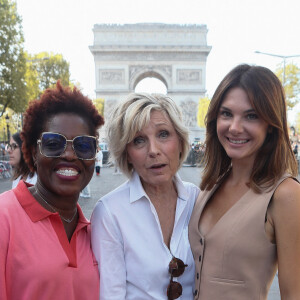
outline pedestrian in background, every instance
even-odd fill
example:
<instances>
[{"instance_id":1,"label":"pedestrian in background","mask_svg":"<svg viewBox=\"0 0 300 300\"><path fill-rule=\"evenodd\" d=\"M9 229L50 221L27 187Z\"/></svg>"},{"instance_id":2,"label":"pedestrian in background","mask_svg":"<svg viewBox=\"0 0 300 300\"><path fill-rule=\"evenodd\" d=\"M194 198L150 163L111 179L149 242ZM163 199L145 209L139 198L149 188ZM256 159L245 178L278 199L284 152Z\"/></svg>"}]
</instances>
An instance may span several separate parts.
<instances>
[{"instance_id":1,"label":"pedestrian in background","mask_svg":"<svg viewBox=\"0 0 300 300\"><path fill-rule=\"evenodd\" d=\"M58 81L56 88L46 90L39 99L31 102L25 114L23 130L21 134L23 142L23 153L25 161L32 172L36 171L38 179L34 186L21 180L16 188L0 195L0 300L29 300L33 299L46 300L50 299L63 300L99 300L99 275L96 262L92 253L90 235L90 223L84 216L78 203L79 193L89 182L93 175L98 142L97 135L99 127L103 124L103 120L91 100L86 97L76 88L62 87Z\"/></svg>"},{"instance_id":2,"label":"pedestrian in background","mask_svg":"<svg viewBox=\"0 0 300 300\"><path fill-rule=\"evenodd\" d=\"M206 118L206 150L204 156L204 170L200 187L201 191L194 208L189 227L189 235L196 266L195 287L195 299L204 300L220 299L229 300L267 299L269 289L278 267L278 275L281 299L300 299L300 186L296 179L297 173L297 164L289 140L285 97L283 88L277 76L268 69L263 67L246 65L239 65L226 75L216 90L210 103Z\"/></svg>"},{"instance_id":3,"label":"pedestrian in background","mask_svg":"<svg viewBox=\"0 0 300 300\"><path fill-rule=\"evenodd\" d=\"M96 156L95 168L96 172L96 176L100 176L100 172L101 168L103 165L103 153L101 148L100 146Z\"/></svg>"},{"instance_id":4,"label":"pedestrian in background","mask_svg":"<svg viewBox=\"0 0 300 300\"><path fill-rule=\"evenodd\" d=\"M121 169L118 167L118 162L117 161L113 161L114 169L113 175L120 175L123 173L119 170Z\"/></svg>"},{"instance_id":5,"label":"pedestrian in background","mask_svg":"<svg viewBox=\"0 0 300 300\"><path fill-rule=\"evenodd\" d=\"M140 299L146 300L155 299L193 299L194 271L194 262L188 239L188 225L194 202L198 195L199 189L191 183L182 182L177 172L185 159L189 149L188 129L184 127L179 110L174 101L164 95L132 94L114 110L108 123L108 139L110 154L122 171L129 179L126 183L100 199L95 208L91 218L92 230L92 246L99 265L100 277L100 300L115 299L121 300Z\"/></svg>"},{"instance_id":6,"label":"pedestrian in background","mask_svg":"<svg viewBox=\"0 0 300 300\"><path fill-rule=\"evenodd\" d=\"M91 193L90 184L88 183L80 193L80 197L85 198L91 198Z\"/></svg>"},{"instance_id":7,"label":"pedestrian in background","mask_svg":"<svg viewBox=\"0 0 300 300\"><path fill-rule=\"evenodd\" d=\"M37 176L35 172L30 171L24 159L22 149L22 142L19 131L18 133L13 134L11 138L10 137L10 142L11 143L7 144L6 149L9 155L9 163L11 166L13 170L12 183L12 188L15 188L18 184L20 180L22 180L26 182L34 185L35 184L37 180Z\"/></svg>"},{"instance_id":8,"label":"pedestrian in background","mask_svg":"<svg viewBox=\"0 0 300 300\"><path fill-rule=\"evenodd\" d=\"M298 155L298 144L299 143L295 142L293 144L293 154L294 152L296 159Z\"/></svg>"}]
</instances>

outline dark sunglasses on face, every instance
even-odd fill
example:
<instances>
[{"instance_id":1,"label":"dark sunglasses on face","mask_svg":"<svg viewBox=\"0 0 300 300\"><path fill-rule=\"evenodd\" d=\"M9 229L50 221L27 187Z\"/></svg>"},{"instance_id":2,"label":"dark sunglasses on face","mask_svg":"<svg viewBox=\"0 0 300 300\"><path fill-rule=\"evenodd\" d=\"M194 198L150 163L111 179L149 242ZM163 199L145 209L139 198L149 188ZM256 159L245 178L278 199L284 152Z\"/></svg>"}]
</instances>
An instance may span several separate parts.
<instances>
[{"instance_id":1,"label":"dark sunglasses on face","mask_svg":"<svg viewBox=\"0 0 300 300\"><path fill-rule=\"evenodd\" d=\"M5 148L7 152L8 151L12 151L18 148L19 148L18 144L14 143L10 144L7 144Z\"/></svg>"},{"instance_id":2,"label":"dark sunglasses on face","mask_svg":"<svg viewBox=\"0 0 300 300\"><path fill-rule=\"evenodd\" d=\"M184 263L181 259L174 257L173 257L169 264L169 272L171 276L170 282L168 286L167 291L168 300L171 300L179 298L182 294L182 287L180 283L172 280L174 279L172 278L181 276L184 273L185 269L188 265L184 264Z\"/></svg>"},{"instance_id":3,"label":"dark sunglasses on face","mask_svg":"<svg viewBox=\"0 0 300 300\"><path fill-rule=\"evenodd\" d=\"M84 135L75 137L73 140L68 140L64 135L57 133L47 132L43 132L41 138L36 142L39 146L40 152L43 155L47 157L60 157L65 151L67 147L67 142L72 142L72 147L78 159L85 160L94 160L97 152L97 138L93 136Z\"/></svg>"}]
</instances>

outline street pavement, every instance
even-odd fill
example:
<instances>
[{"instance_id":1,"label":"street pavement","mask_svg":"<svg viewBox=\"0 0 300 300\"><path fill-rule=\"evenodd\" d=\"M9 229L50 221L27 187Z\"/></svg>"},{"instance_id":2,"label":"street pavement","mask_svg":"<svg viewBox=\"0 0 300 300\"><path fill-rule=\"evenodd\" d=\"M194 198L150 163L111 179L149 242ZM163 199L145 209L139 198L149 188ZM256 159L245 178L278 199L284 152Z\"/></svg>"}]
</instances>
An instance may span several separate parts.
<instances>
[{"instance_id":1,"label":"street pavement","mask_svg":"<svg viewBox=\"0 0 300 300\"><path fill-rule=\"evenodd\" d=\"M127 180L126 176L122 174L114 174L114 167L102 167L100 176L96 176L95 172L90 183L91 197L89 198L84 198L80 197L79 203L86 217L89 219L92 213L93 209L99 198L116 188ZM202 169L195 167L187 167L183 166L179 171L182 180L191 182L199 186L201 178L201 173ZM279 288L277 275L276 275L269 292L268 300L280 300ZM11 187L11 183L10 179L0 179L0 193L9 190Z\"/></svg>"}]
</instances>

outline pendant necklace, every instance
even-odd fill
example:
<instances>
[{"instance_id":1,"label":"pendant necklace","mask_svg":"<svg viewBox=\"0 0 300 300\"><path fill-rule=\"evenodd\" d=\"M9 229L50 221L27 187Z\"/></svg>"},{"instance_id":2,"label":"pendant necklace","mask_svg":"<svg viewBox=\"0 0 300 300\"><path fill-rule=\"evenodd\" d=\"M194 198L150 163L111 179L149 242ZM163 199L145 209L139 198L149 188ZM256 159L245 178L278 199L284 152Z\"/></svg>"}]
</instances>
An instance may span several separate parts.
<instances>
[{"instance_id":1,"label":"pendant necklace","mask_svg":"<svg viewBox=\"0 0 300 300\"><path fill-rule=\"evenodd\" d=\"M74 214L71 218L68 219L64 218L52 205L47 202L35 186L35 190L36 192L43 201L51 208L52 212L57 212L62 220L63 220L68 223L71 223L74 219L77 213L77 206Z\"/></svg>"}]
</instances>

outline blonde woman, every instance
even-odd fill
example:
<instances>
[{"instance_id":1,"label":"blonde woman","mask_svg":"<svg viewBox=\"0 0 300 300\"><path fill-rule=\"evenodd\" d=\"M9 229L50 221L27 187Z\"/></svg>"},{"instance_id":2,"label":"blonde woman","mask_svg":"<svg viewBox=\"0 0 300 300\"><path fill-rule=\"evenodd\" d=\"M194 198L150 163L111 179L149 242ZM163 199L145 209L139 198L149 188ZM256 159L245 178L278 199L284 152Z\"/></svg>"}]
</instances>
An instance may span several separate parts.
<instances>
[{"instance_id":1,"label":"blonde woman","mask_svg":"<svg viewBox=\"0 0 300 300\"><path fill-rule=\"evenodd\" d=\"M195 185L182 181L177 172L185 159L189 149L188 131L183 125L180 112L173 100L164 95L132 94L114 110L110 119L107 123L110 154L121 170L128 178L127 182L100 199L91 217L92 231L92 247L99 264L100 278L100 299L141 299L145 300L156 299L193 299L194 271L194 262L188 239L188 224L199 190Z\"/></svg>"}]
</instances>

